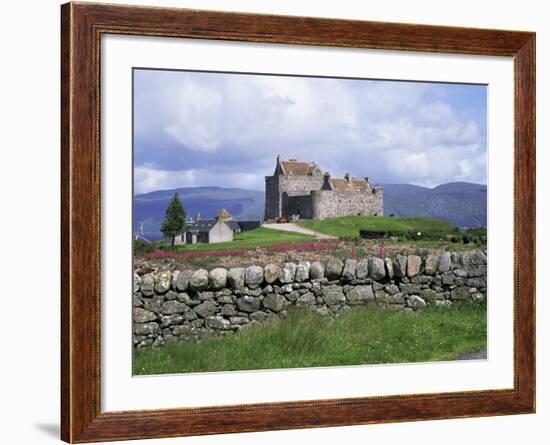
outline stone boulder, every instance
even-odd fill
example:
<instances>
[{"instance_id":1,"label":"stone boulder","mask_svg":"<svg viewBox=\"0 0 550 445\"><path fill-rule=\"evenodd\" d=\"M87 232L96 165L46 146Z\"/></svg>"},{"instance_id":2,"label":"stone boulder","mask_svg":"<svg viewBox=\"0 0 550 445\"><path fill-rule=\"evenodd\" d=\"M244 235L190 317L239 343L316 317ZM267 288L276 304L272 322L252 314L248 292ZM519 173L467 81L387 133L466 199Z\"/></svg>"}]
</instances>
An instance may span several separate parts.
<instances>
[{"instance_id":1,"label":"stone boulder","mask_svg":"<svg viewBox=\"0 0 550 445\"><path fill-rule=\"evenodd\" d=\"M207 289L208 285L209 278L209 274L207 270L199 269L194 271L189 282L189 286L190 290L195 291L201 291Z\"/></svg>"},{"instance_id":2,"label":"stone boulder","mask_svg":"<svg viewBox=\"0 0 550 445\"><path fill-rule=\"evenodd\" d=\"M328 305L340 304L345 303L346 299L341 287L337 285L330 285L332 286L327 286L322 289L324 303Z\"/></svg>"},{"instance_id":3,"label":"stone boulder","mask_svg":"<svg viewBox=\"0 0 550 445\"><path fill-rule=\"evenodd\" d=\"M257 297L248 296L244 296L237 299L237 305L240 310L244 312L250 313L254 312L258 310L260 306L260 299Z\"/></svg>"},{"instance_id":4,"label":"stone boulder","mask_svg":"<svg viewBox=\"0 0 550 445\"><path fill-rule=\"evenodd\" d=\"M325 268L325 275L327 279L332 280L337 280L341 277L344 265L343 261L336 258L332 258L327 261Z\"/></svg>"},{"instance_id":5,"label":"stone boulder","mask_svg":"<svg viewBox=\"0 0 550 445\"><path fill-rule=\"evenodd\" d=\"M157 319L157 315L154 312L150 311L140 308L134 308L133 311L133 321L136 323L144 323L153 321Z\"/></svg>"},{"instance_id":6,"label":"stone boulder","mask_svg":"<svg viewBox=\"0 0 550 445\"><path fill-rule=\"evenodd\" d=\"M291 283L294 281L296 273L296 269L297 267L295 263L291 262L288 262L284 264L279 277L279 281L283 284L286 284Z\"/></svg>"},{"instance_id":7,"label":"stone boulder","mask_svg":"<svg viewBox=\"0 0 550 445\"><path fill-rule=\"evenodd\" d=\"M191 277L194 271L190 270L185 270L183 271L179 271L176 278L175 287L179 292L187 291Z\"/></svg>"},{"instance_id":8,"label":"stone boulder","mask_svg":"<svg viewBox=\"0 0 550 445\"><path fill-rule=\"evenodd\" d=\"M176 300L172 300L170 301L165 301L162 305L160 310L162 314L166 315L179 314L185 312L188 308L186 305Z\"/></svg>"},{"instance_id":9,"label":"stone boulder","mask_svg":"<svg viewBox=\"0 0 550 445\"><path fill-rule=\"evenodd\" d=\"M134 334L137 335L158 335L160 332L160 328L158 324L154 322L151 322L147 323L134 323L133 328Z\"/></svg>"},{"instance_id":10,"label":"stone boulder","mask_svg":"<svg viewBox=\"0 0 550 445\"><path fill-rule=\"evenodd\" d=\"M425 289L420 291L420 296L423 300L432 302L433 301L438 300L442 300L445 298L444 297L443 293L439 293L432 289Z\"/></svg>"},{"instance_id":11,"label":"stone boulder","mask_svg":"<svg viewBox=\"0 0 550 445\"><path fill-rule=\"evenodd\" d=\"M135 293L139 291L140 290L141 282L141 277L136 273L134 273L133 276L133 293Z\"/></svg>"},{"instance_id":12,"label":"stone boulder","mask_svg":"<svg viewBox=\"0 0 550 445\"><path fill-rule=\"evenodd\" d=\"M424 267L424 272L429 275L435 275L438 270L439 262L439 257L440 256L431 254L426 257Z\"/></svg>"},{"instance_id":13,"label":"stone boulder","mask_svg":"<svg viewBox=\"0 0 550 445\"><path fill-rule=\"evenodd\" d=\"M172 277L170 271L162 271L159 273L157 273L155 284L155 291L160 294L166 293L170 288L171 286L171 281Z\"/></svg>"},{"instance_id":14,"label":"stone boulder","mask_svg":"<svg viewBox=\"0 0 550 445\"><path fill-rule=\"evenodd\" d=\"M219 290L225 288L227 284L227 270L223 268L216 268L211 270L209 274L209 287L214 290Z\"/></svg>"},{"instance_id":15,"label":"stone boulder","mask_svg":"<svg viewBox=\"0 0 550 445\"><path fill-rule=\"evenodd\" d=\"M271 264L267 264L264 268L264 278L266 282L266 283L271 284L275 283L279 278L281 272L281 268L278 265L270 263Z\"/></svg>"},{"instance_id":16,"label":"stone boulder","mask_svg":"<svg viewBox=\"0 0 550 445\"><path fill-rule=\"evenodd\" d=\"M206 327L210 329L219 330L231 330L232 326L230 321L220 316L210 316L206 318Z\"/></svg>"},{"instance_id":17,"label":"stone boulder","mask_svg":"<svg viewBox=\"0 0 550 445\"><path fill-rule=\"evenodd\" d=\"M194 312L199 316L203 318L205 318L208 316L215 314L218 310L219 309L215 302L212 300L207 300L202 303L194 307Z\"/></svg>"},{"instance_id":18,"label":"stone boulder","mask_svg":"<svg viewBox=\"0 0 550 445\"><path fill-rule=\"evenodd\" d=\"M307 306L315 304L316 299L314 294L310 292L307 292L299 297L296 301L296 305L299 306Z\"/></svg>"},{"instance_id":19,"label":"stone boulder","mask_svg":"<svg viewBox=\"0 0 550 445\"><path fill-rule=\"evenodd\" d=\"M482 251L478 250L474 250L470 252L470 264L475 266L480 265L486 265L487 263L487 257Z\"/></svg>"},{"instance_id":20,"label":"stone boulder","mask_svg":"<svg viewBox=\"0 0 550 445\"><path fill-rule=\"evenodd\" d=\"M265 308L270 310L274 312L280 312L285 308L287 304L287 300L281 295L272 293L267 295L264 299L262 303Z\"/></svg>"},{"instance_id":21,"label":"stone boulder","mask_svg":"<svg viewBox=\"0 0 550 445\"><path fill-rule=\"evenodd\" d=\"M393 268L393 263L391 259L386 257L384 260L385 261L386 271L387 274L390 279L393 279L394 275Z\"/></svg>"},{"instance_id":22,"label":"stone boulder","mask_svg":"<svg viewBox=\"0 0 550 445\"><path fill-rule=\"evenodd\" d=\"M183 316L179 314L171 314L173 315L163 316L161 319L160 327L163 329L174 325L182 324L184 320Z\"/></svg>"},{"instance_id":23,"label":"stone boulder","mask_svg":"<svg viewBox=\"0 0 550 445\"><path fill-rule=\"evenodd\" d=\"M456 280L456 276L454 273L450 272L446 272L442 274L441 279L442 284L445 285L449 286L454 284Z\"/></svg>"},{"instance_id":24,"label":"stone boulder","mask_svg":"<svg viewBox=\"0 0 550 445\"><path fill-rule=\"evenodd\" d=\"M245 277L245 282L247 286L252 287L256 287L263 283L264 275L264 269L259 266L251 266L246 268Z\"/></svg>"},{"instance_id":25,"label":"stone boulder","mask_svg":"<svg viewBox=\"0 0 550 445\"><path fill-rule=\"evenodd\" d=\"M398 278L402 278L406 276L407 270L407 257L402 255L398 255L394 260L393 262L393 266L394 276Z\"/></svg>"},{"instance_id":26,"label":"stone boulder","mask_svg":"<svg viewBox=\"0 0 550 445\"><path fill-rule=\"evenodd\" d=\"M227 277L228 285L233 289L239 289L245 286L245 268L231 268L228 272Z\"/></svg>"},{"instance_id":27,"label":"stone boulder","mask_svg":"<svg viewBox=\"0 0 550 445\"><path fill-rule=\"evenodd\" d=\"M408 299L408 306L414 309L418 309L426 307L426 303L420 296L416 295L411 295Z\"/></svg>"},{"instance_id":28,"label":"stone boulder","mask_svg":"<svg viewBox=\"0 0 550 445\"><path fill-rule=\"evenodd\" d=\"M233 304L224 304L221 308L220 314L223 316L231 316L236 315L236 311L237 312Z\"/></svg>"},{"instance_id":29,"label":"stone boulder","mask_svg":"<svg viewBox=\"0 0 550 445\"><path fill-rule=\"evenodd\" d=\"M356 267L356 275L357 279L364 280L368 278L369 270L369 259L365 258L358 261Z\"/></svg>"},{"instance_id":30,"label":"stone boulder","mask_svg":"<svg viewBox=\"0 0 550 445\"><path fill-rule=\"evenodd\" d=\"M344 263L344 266L342 274L342 279L345 281L349 281L347 282L354 280L356 277L357 260L351 259L346 259Z\"/></svg>"},{"instance_id":31,"label":"stone boulder","mask_svg":"<svg viewBox=\"0 0 550 445\"><path fill-rule=\"evenodd\" d=\"M383 279L386 275L385 266L385 262L383 259L376 257L371 257L369 267L370 276L373 280L378 281Z\"/></svg>"},{"instance_id":32,"label":"stone boulder","mask_svg":"<svg viewBox=\"0 0 550 445\"><path fill-rule=\"evenodd\" d=\"M322 263L318 261L311 263L310 270L310 278L313 280L320 279L324 278L324 267Z\"/></svg>"},{"instance_id":33,"label":"stone boulder","mask_svg":"<svg viewBox=\"0 0 550 445\"><path fill-rule=\"evenodd\" d=\"M421 263L422 265L422 259L420 256L414 255L409 255L407 259L407 277L411 277L415 276L420 273Z\"/></svg>"},{"instance_id":34,"label":"stone boulder","mask_svg":"<svg viewBox=\"0 0 550 445\"><path fill-rule=\"evenodd\" d=\"M468 288L463 286L459 286L454 289L451 292L450 296L451 300L465 300L469 298L470 297L470 293Z\"/></svg>"},{"instance_id":35,"label":"stone boulder","mask_svg":"<svg viewBox=\"0 0 550 445\"><path fill-rule=\"evenodd\" d=\"M304 282L308 280L309 280L310 270L310 263L308 262L299 262L296 268L295 280L298 282Z\"/></svg>"},{"instance_id":36,"label":"stone boulder","mask_svg":"<svg viewBox=\"0 0 550 445\"><path fill-rule=\"evenodd\" d=\"M402 293L390 294L386 292L383 290L379 290L375 292L375 297L377 301L392 305L397 304L404 304L406 300L405 299L403 294Z\"/></svg>"},{"instance_id":37,"label":"stone boulder","mask_svg":"<svg viewBox=\"0 0 550 445\"><path fill-rule=\"evenodd\" d=\"M150 296L154 295L155 291L155 278L153 274L149 273L150 274L146 274L141 277L141 291L144 296Z\"/></svg>"},{"instance_id":38,"label":"stone boulder","mask_svg":"<svg viewBox=\"0 0 550 445\"><path fill-rule=\"evenodd\" d=\"M451 268L451 253L449 252L445 252L443 253L442 253L439 259L438 272L443 273L448 272Z\"/></svg>"},{"instance_id":39,"label":"stone boulder","mask_svg":"<svg viewBox=\"0 0 550 445\"><path fill-rule=\"evenodd\" d=\"M352 305L356 305L363 304L369 301L373 301L375 297L371 286L367 285L360 285L356 286L347 293L347 300L348 304Z\"/></svg>"}]
</instances>

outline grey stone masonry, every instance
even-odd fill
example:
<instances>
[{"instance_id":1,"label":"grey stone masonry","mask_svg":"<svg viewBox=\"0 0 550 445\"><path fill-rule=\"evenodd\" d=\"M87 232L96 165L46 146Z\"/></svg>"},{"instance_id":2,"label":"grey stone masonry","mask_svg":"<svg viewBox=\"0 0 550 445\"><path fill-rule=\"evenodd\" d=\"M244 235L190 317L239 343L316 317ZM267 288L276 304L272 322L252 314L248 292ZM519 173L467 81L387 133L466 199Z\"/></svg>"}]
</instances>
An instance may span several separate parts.
<instances>
[{"instance_id":1,"label":"grey stone masonry","mask_svg":"<svg viewBox=\"0 0 550 445\"><path fill-rule=\"evenodd\" d=\"M487 298L487 254L477 249L459 254L447 252L440 255L417 256L412 255L393 258L330 259L326 262L287 262L282 267L272 264L242 268L203 270L164 271L133 276L133 339L135 347L158 346L173 342L188 342L237 332L250 325L285 316L292 307L304 308L334 317L357 306L381 305L391 310L415 311L431 305L446 307L465 301L485 302Z\"/></svg>"}]
</instances>

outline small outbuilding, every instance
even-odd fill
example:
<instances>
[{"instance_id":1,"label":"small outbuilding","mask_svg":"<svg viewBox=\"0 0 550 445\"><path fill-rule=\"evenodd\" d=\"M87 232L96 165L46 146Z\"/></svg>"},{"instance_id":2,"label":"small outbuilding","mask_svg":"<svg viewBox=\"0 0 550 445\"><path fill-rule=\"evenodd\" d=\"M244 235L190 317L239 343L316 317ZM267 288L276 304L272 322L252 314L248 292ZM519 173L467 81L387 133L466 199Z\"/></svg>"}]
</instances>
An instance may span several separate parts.
<instances>
[{"instance_id":1,"label":"small outbuilding","mask_svg":"<svg viewBox=\"0 0 550 445\"><path fill-rule=\"evenodd\" d=\"M189 224L185 233L177 236L176 235L175 244L217 243L232 241L234 233L240 232L240 228L238 224L226 210L222 209L217 215L215 219L202 219L198 213L194 221Z\"/></svg>"}]
</instances>

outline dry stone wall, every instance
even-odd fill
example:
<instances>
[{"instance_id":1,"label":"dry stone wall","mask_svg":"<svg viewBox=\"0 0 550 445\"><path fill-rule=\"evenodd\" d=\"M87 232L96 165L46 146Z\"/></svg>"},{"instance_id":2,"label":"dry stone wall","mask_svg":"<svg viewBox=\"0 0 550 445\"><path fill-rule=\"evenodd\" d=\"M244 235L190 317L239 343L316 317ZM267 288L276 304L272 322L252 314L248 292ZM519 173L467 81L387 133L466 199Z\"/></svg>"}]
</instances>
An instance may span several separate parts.
<instances>
[{"instance_id":1,"label":"dry stone wall","mask_svg":"<svg viewBox=\"0 0 550 445\"><path fill-rule=\"evenodd\" d=\"M326 263L314 262L285 263L282 267L275 264L242 268L204 270L162 271L154 274L134 275L133 296L133 335L135 347L155 346L178 341L192 341L236 332L274 317L285 317L290 307L303 307L328 316L336 316L356 306L382 305L391 310L415 311L430 305L449 306L457 302L469 300L484 302L487 296L487 252L474 250L460 254L447 252L423 257L414 255L385 258L371 257L359 260L330 259Z\"/></svg>"}]
</instances>

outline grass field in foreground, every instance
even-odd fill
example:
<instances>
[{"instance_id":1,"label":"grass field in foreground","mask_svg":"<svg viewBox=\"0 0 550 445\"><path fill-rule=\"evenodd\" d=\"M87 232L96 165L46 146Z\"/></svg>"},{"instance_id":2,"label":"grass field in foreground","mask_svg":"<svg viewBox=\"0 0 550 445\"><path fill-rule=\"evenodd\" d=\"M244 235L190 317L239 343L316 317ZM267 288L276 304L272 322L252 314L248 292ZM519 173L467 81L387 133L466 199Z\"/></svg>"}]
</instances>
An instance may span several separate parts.
<instances>
[{"instance_id":1,"label":"grass field in foreground","mask_svg":"<svg viewBox=\"0 0 550 445\"><path fill-rule=\"evenodd\" d=\"M392 312L375 307L357 307L335 320L302 309L290 312L287 318L252 327L237 334L196 343L174 344L158 348L142 348L134 350L134 375L261 369L420 362L451 360L462 354L479 350L486 346L487 331L486 305L465 304L447 308L430 307L414 313L402 312Z\"/></svg>"},{"instance_id":2,"label":"grass field in foreground","mask_svg":"<svg viewBox=\"0 0 550 445\"><path fill-rule=\"evenodd\" d=\"M242 248L249 249L259 247L264 247L276 244L309 241L316 238L313 236L291 232L287 232L261 227L256 229L239 233L234 236L234 240L226 242L209 244L207 243L187 244L174 246L172 249L177 252L212 250L231 249L237 249Z\"/></svg>"},{"instance_id":3,"label":"grass field in foreground","mask_svg":"<svg viewBox=\"0 0 550 445\"><path fill-rule=\"evenodd\" d=\"M297 222L298 225L322 233L337 236L341 238L353 238L358 237L361 229L376 231L389 231L418 232L427 233L431 232L456 233L459 229L453 224L443 221L425 218L388 217L378 216L347 216L343 217L333 218L322 220L302 220Z\"/></svg>"}]
</instances>

